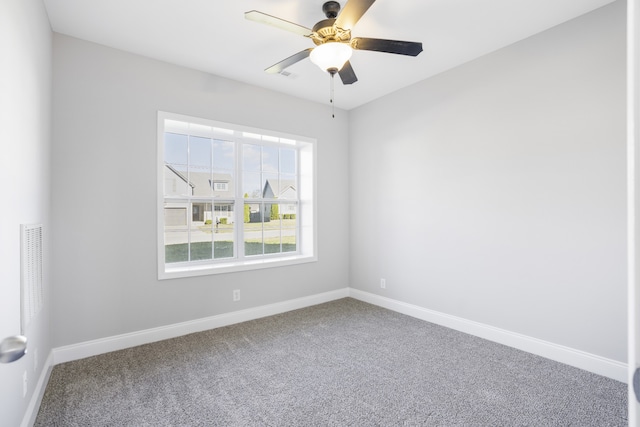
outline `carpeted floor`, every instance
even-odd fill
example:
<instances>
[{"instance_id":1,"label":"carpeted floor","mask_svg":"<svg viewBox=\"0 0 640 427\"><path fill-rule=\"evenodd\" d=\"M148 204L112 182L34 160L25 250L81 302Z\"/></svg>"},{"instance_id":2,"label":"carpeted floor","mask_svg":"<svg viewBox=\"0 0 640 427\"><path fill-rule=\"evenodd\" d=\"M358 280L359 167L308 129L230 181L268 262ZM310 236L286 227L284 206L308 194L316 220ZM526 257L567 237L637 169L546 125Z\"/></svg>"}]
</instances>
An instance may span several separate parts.
<instances>
[{"instance_id":1,"label":"carpeted floor","mask_svg":"<svg viewBox=\"0 0 640 427\"><path fill-rule=\"evenodd\" d=\"M279 315L62 364L54 367L35 425L40 426L586 426L627 426L627 391L626 384L348 298Z\"/></svg>"}]
</instances>

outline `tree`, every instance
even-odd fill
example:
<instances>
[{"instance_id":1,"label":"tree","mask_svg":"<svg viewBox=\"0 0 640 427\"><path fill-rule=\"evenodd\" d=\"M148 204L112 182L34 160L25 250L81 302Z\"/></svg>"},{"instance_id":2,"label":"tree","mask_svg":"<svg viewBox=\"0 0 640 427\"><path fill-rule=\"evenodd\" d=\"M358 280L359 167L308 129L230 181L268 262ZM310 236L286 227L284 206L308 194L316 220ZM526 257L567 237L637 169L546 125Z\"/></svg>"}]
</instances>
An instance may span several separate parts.
<instances>
[{"instance_id":1,"label":"tree","mask_svg":"<svg viewBox=\"0 0 640 427\"><path fill-rule=\"evenodd\" d=\"M249 204L244 203L244 223L249 223L250 221L250 208ZM248 198L248 194L246 192L244 195L244 198Z\"/></svg>"},{"instance_id":2,"label":"tree","mask_svg":"<svg viewBox=\"0 0 640 427\"><path fill-rule=\"evenodd\" d=\"M276 203L275 203L271 205L271 209L270 218L272 220L278 220L279 218L279 205Z\"/></svg>"}]
</instances>

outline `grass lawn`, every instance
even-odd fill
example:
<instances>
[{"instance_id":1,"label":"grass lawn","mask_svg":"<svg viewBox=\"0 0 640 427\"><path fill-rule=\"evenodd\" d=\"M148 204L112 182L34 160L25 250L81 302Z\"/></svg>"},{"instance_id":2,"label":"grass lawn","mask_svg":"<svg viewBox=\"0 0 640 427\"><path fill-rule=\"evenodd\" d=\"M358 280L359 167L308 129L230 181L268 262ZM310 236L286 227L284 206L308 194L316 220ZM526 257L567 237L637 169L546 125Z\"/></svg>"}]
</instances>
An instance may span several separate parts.
<instances>
[{"instance_id":1,"label":"grass lawn","mask_svg":"<svg viewBox=\"0 0 640 427\"><path fill-rule=\"evenodd\" d=\"M188 248L186 243L165 246L165 263L171 263L188 261ZM212 250L212 246L211 242L195 242L191 244L191 261L211 259ZM214 247L215 259L229 258L233 257L233 242L229 241L216 241ZM255 242L249 241L245 243L245 255L257 255L262 254L263 245L259 242ZM280 243L273 243L265 242L264 249L264 253L280 253ZM295 240L293 243L282 242L282 252L294 252L296 248Z\"/></svg>"},{"instance_id":2,"label":"grass lawn","mask_svg":"<svg viewBox=\"0 0 640 427\"><path fill-rule=\"evenodd\" d=\"M265 254L296 251L296 235L275 237L264 239L264 250ZM286 220L278 220L262 223L243 223L244 232L277 230L282 229L296 230L297 219L288 219ZM165 245L165 263L171 263L188 261L188 243ZM191 261L212 259L212 242L193 242L191 246ZM214 253L215 259L233 258L234 241L214 241ZM212 234L232 234L234 230L234 224L216 224L211 225L203 225L198 227L201 232ZM258 255L263 254L263 245L260 239L249 239L244 241L245 249L245 255Z\"/></svg>"}]
</instances>

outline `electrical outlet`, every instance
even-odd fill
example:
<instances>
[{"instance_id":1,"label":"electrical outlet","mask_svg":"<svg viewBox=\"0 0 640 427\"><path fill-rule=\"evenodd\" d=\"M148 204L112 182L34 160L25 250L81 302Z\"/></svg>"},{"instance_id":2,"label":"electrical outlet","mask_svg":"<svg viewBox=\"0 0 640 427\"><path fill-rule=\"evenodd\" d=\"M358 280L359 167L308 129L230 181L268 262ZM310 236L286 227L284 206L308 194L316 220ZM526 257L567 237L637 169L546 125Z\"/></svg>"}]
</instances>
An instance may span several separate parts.
<instances>
[{"instance_id":1,"label":"electrical outlet","mask_svg":"<svg viewBox=\"0 0 640 427\"><path fill-rule=\"evenodd\" d=\"M386 287L386 279L382 278L380 280L380 287L383 289L387 288Z\"/></svg>"},{"instance_id":2,"label":"electrical outlet","mask_svg":"<svg viewBox=\"0 0 640 427\"><path fill-rule=\"evenodd\" d=\"M23 374L23 398L26 397L28 388L28 382L27 371L25 370Z\"/></svg>"},{"instance_id":3,"label":"electrical outlet","mask_svg":"<svg viewBox=\"0 0 640 427\"><path fill-rule=\"evenodd\" d=\"M233 302L240 301L241 297L240 296L240 290L233 290Z\"/></svg>"}]
</instances>

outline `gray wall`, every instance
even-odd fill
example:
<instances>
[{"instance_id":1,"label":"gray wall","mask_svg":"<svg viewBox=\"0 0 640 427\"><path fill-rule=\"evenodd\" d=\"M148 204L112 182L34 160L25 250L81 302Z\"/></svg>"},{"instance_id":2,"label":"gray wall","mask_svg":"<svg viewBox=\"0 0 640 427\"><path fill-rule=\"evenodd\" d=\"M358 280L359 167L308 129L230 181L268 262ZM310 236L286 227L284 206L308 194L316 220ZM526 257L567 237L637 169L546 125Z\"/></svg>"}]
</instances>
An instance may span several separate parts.
<instances>
[{"instance_id":1,"label":"gray wall","mask_svg":"<svg viewBox=\"0 0 640 427\"><path fill-rule=\"evenodd\" d=\"M42 2L38 0L1 0L0 5L0 142L3 148L0 157L0 181L3 189L0 218L0 340L6 336L20 333L20 224L42 223L44 227L43 253L44 267L43 287L44 295L43 309L34 317L25 333L29 341L29 353L21 359L11 364L0 364L0 423L4 426L18 426L21 422L51 348L49 332L50 310L50 208L50 185L51 79L52 34ZM26 371L28 375L28 393L23 399L22 374Z\"/></svg>"},{"instance_id":2,"label":"gray wall","mask_svg":"<svg viewBox=\"0 0 640 427\"><path fill-rule=\"evenodd\" d=\"M31 353L12 365L0 365L0 415L6 425L19 425L50 348L232 311L350 286L618 360L625 361L625 301L624 2L617 3L352 111L331 119L328 107L55 34L53 153L50 146L51 122L52 36L41 1L11 0L0 2L0 45L4 56L0 76L0 135L5 155L0 156L0 174L11 209L3 209L0 224L0 284L3 296L19 294L19 223L45 224L45 305L28 330ZM164 110L318 138L319 262L295 267L158 282L156 278L156 110ZM17 309L0 310L1 325L16 324ZM29 394L22 398L22 371L29 370ZM242 288L243 301L231 303L231 289ZM351 224L339 216L351 206ZM378 278L387 278L387 289L381 292ZM56 334L50 338L49 319Z\"/></svg>"},{"instance_id":3,"label":"gray wall","mask_svg":"<svg viewBox=\"0 0 640 427\"><path fill-rule=\"evenodd\" d=\"M153 60L61 35L54 34L54 106L52 212L55 245L54 262L54 346L59 346L196 319L348 287L348 169L348 113L339 110L333 120L329 106L313 103L196 71ZM156 114L160 110L317 138L319 262L240 273L158 281L156 253ZM232 289L242 289L242 301L232 303Z\"/></svg>"},{"instance_id":4,"label":"gray wall","mask_svg":"<svg viewBox=\"0 0 640 427\"><path fill-rule=\"evenodd\" d=\"M620 1L351 111L350 130L350 186L351 206L350 241L350 285L355 288L620 361L626 362L625 123L625 3ZM380 289L379 278L386 278L386 289Z\"/></svg>"}]
</instances>

